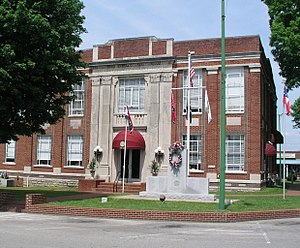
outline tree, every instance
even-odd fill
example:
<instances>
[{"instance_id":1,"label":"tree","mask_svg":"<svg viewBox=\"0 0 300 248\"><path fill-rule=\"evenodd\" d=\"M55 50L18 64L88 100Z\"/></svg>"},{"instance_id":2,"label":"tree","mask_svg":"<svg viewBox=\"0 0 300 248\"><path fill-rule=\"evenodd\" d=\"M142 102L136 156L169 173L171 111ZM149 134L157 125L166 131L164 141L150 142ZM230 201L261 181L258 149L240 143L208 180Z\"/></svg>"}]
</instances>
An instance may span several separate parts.
<instances>
[{"instance_id":1,"label":"tree","mask_svg":"<svg viewBox=\"0 0 300 248\"><path fill-rule=\"evenodd\" d=\"M267 5L269 10L271 35L270 40L270 44L273 48L272 53L275 59L278 63L281 70L280 75L286 79L286 84L289 89L298 88L300 85L300 0L261 0ZM294 121L297 124L294 126L300 128L299 124L300 122L300 99L298 99L292 106Z\"/></svg>"},{"instance_id":2,"label":"tree","mask_svg":"<svg viewBox=\"0 0 300 248\"><path fill-rule=\"evenodd\" d=\"M286 79L286 83L289 89L300 86L300 71L299 69L300 63L300 0L263 0L269 9L270 23L271 35L270 40L270 44L273 48L272 53L275 59L279 64L281 71L281 75Z\"/></svg>"},{"instance_id":3,"label":"tree","mask_svg":"<svg viewBox=\"0 0 300 248\"><path fill-rule=\"evenodd\" d=\"M300 128L300 98L298 98L291 107L292 111L292 115L294 119L293 120L294 124L295 122L294 127L296 128Z\"/></svg>"},{"instance_id":4,"label":"tree","mask_svg":"<svg viewBox=\"0 0 300 248\"><path fill-rule=\"evenodd\" d=\"M85 17L80 14L85 5L79 0L3 0L0 4L0 143L4 143L12 139L16 140L18 135L30 136L34 133L44 131L43 127L44 123L54 124L65 115L64 106L72 100L71 94L73 87L82 78L77 69L85 65L80 60L80 54L75 50L81 43L80 35L86 31L82 25Z\"/></svg>"}]
</instances>

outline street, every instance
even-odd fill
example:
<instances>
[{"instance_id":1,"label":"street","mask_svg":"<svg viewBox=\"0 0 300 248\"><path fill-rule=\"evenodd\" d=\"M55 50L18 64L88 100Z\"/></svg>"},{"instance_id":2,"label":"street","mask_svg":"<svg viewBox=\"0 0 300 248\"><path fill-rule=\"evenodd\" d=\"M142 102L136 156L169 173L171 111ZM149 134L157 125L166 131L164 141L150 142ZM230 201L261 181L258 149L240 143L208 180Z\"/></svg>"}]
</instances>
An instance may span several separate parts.
<instances>
[{"instance_id":1,"label":"street","mask_svg":"<svg viewBox=\"0 0 300 248\"><path fill-rule=\"evenodd\" d=\"M0 212L0 247L3 248L30 248L73 248L78 247L82 248L105 247L129 247L133 248L150 247L165 248L170 247L174 248L178 247L201 247L214 248L219 247L226 248L241 247L246 248L281 247L298 247L300 240L300 218L236 223L198 223L176 222L146 221L89 218L85 217L56 216L6 212Z\"/></svg>"}]
</instances>

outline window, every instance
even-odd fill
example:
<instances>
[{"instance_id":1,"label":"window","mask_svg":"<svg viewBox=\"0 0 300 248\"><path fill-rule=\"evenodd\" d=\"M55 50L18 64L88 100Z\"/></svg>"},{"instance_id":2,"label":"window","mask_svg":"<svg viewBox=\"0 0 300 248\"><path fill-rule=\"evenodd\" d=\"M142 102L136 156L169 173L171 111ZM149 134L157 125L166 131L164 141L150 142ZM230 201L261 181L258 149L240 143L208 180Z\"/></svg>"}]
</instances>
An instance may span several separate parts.
<instances>
[{"instance_id":1,"label":"window","mask_svg":"<svg viewBox=\"0 0 300 248\"><path fill-rule=\"evenodd\" d=\"M15 154L16 142L14 140L10 140L9 143L6 144L6 151L5 162L8 163L15 163Z\"/></svg>"},{"instance_id":2,"label":"window","mask_svg":"<svg viewBox=\"0 0 300 248\"><path fill-rule=\"evenodd\" d=\"M85 90L85 83L84 78L81 82L75 85L74 84L73 95L76 98L70 103L69 108L69 116L83 116L84 114L84 108Z\"/></svg>"},{"instance_id":3,"label":"window","mask_svg":"<svg viewBox=\"0 0 300 248\"><path fill-rule=\"evenodd\" d=\"M78 166L78 167L82 166L83 150L83 138L82 136L78 136L72 135L73 136L68 136L67 158L67 166Z\"/></svg>"},{"instance_id":4,"label":"window","mask_svg":"<svg viewBox=\"0 0 300 248\"><path fill-rule=\"evenodd\" d=\"M190 138L190 171L196 171L203 170L203 167L201 163L202 147L201 135L191 135ZM185 134L183 137L183 144L186 148L187 141L187 137Z\"/></svg>"},{"instance_id":5,"label":"window","mask_svg":"<svg viewBox=\"0 0 300 248\"><path fill-rule=\"evenodd\" d=\"M226 138L226 171L244 171L244 135L228 135Z\"/></svg>"},{"instance_id":6,"label":"window","mask_svg":"<svg viewBox=\"0 0 300 248\"><path fill-rule=\"evenodd\" d=\"M195 69L195 75L193 79L193 85L194 89L190 89L190 103L191 103L190 107L193 113L194 112L201 112L202 110L202 70L197 69L196 71ZM187 106L188 90L183 90L183 112L185 112L187 108ZM183 71L183 87L187 87L191 84L188 81L188 71Z\"/></svg>"},{"instance_id":7,"label":"window","mask_svg":"<svg viewBox=\"0 0 300 248\"><path fill-rule=\"evenodd\" d=\"M244 111L244 68L240 67L241 68L230 68L226 69L226 112L229 113L243 113Z\"/></svg>"},{"instance_id":8,"label":"window","mask_svg":"<svg viewBox=\"0 0 300 248\"><path fill-rule=\"evenodd\" d=\"M125 111L125 107L127 104L131 112L144 112L145 82L145 80L141 78L136 78L134 79L120 79L119 82L119 96L118 111L122 113L123 112Z\"/></svg>"},{"instance_id":9,"label":"window","mask_svg":"<svg viewBox=\"0 0 300 248\"><path fill-rule=\"evenodd\" d=\"M51 136L47 135L42 135L37 137L37 159L36 163L39 165L51 165L51 145L52 143Z\"/></svg>"}]
</instances>

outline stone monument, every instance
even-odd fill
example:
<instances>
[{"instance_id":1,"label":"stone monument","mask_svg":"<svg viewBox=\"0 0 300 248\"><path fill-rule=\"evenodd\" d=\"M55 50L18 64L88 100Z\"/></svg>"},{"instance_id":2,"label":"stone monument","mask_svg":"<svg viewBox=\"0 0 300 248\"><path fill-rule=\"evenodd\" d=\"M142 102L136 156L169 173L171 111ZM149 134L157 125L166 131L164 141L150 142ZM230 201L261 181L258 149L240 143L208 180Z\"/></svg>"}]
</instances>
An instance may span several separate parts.
<instances>
[{"instance_id":1,"label":"stone monument","mask_svg":"<svg viewBox=\"0 0 300 248\"><path fill-rule=\"evenodd\" d=\"M146 182L146 192L140 192L140 197L153 198L159 198L162 194L168 199L188 200L207 201L216 201L215 195L209 194L208 187L209 189L209 182L207 178L193 178L187 176L187 153L185 149L181 153L179 158L181 162L179 166L173 166L172 161L168 167L168 171L167 176L151 176L147 177ZM170 154L169 159L173 161L172 158L173 154Z\"/></svg>"}]
</instances>

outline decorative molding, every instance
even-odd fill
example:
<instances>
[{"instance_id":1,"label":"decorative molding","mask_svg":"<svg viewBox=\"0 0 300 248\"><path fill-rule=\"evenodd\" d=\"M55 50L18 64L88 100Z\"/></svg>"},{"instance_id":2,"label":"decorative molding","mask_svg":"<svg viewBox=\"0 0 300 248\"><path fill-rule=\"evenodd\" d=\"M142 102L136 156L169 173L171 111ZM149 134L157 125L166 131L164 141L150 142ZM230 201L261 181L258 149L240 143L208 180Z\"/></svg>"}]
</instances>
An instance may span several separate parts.
<instances>
[{"instance_id":1,"label":"decorative molding","mask_svg":"<svg viewBox=\"0 0 300 248\"><path fill-rule=\"evenodd\" d=\"M81 120L70 120L70 125L73 129L77 129L81 127Z\"/></svg>"},{"instance_id":2,"label":"decorative molding","mask_svg":"<svg viewBox=\"0 0 300 248\"><path fill-rule=\"evenodd\" d=\"M92 86L99 86L101 82L101 78L99 77L95 78L92 78Z\"/></svg>"},{"instance_id":3,"label":"decorative molding","mask_svg":"<svg viewBox=\"0 0 300 248\"><path fill-rule=\"evenodd\" d=\"M229 126L241 126L241 117L227 117L226 120L226 125Z\"/></svg>"},{"instance_id":4,"label":"decorative molding","mask_svg":"<svg viewBox=\"0 0 300 248\"><path fill-rule=\"evenodd\" d=\"M253 73L260 73L261 71L261 69L259 68L250 68L250 72Z\"/></svg>"},{"instance_id":5,"label":"decorative molding","mask_svg":"<svg viewBox=\"0 0 300 248\"><path fill-rule=\"evenodd\" d=\"M110 85L112 81L112 76L106 76L101 78L103 79L101 80L103 85Z\"/></svg>"},{"instance_id":6,"label":"decorative molding","mask_svg":"<svg viewBox=\"0 0 300 248\"><path fill-rule=\"evenodd\" d=\"M150 77L148 76L144 76L145 83L148 85L150 82Z\"/></svg>"},{"instance_id":7,"label":"decorative molding","mask_svg":"<svg viewBox=\"0 0 300 248\"><path fill-rule=\"evenodd\" d=\"M162 73L161 76L161 81L166 82L172 82L173 78L173 73Z\"/></svg>"},{"instance_id":8,"label":"decorative molding","mask_svg":"<svg viewBox=\"0 0 300 248\"><path fill-rule=\"evenodd\" d=\"M151 74L150 77L150 81L153 82L160 82L161 80L161 74L159 73L155 74Z\"/></svg>"},{"instance_id":9,"label":"decorative molding","mask_svg":"<svg viewBox=\"0 0 300 248\"><path fill-rule=\"evenodd\" d=\"M199 126L199 119L197 118L192 118L191 121L190 126ZM187 127L188 123L187 120L185 118L185 124Z\"/></svg>"},{"instance_id":10,"label":"decorative molding","mask_svg":"<svg viewBox=\"0 0 300 248\"><path fill-rule=\"evenodd\" d=\"M99 48L98 46L93 46L93 61L97 61L98 60L98 56Z\"/></svg>"},{"instance_id":11,"label":"decorative molding","mask_svg":"<svg viewBox=\"0 0 300 248\"><path fill-rule=\"evenodd\" d=\"M167 55L172 56L173 54L173 40L167 40L166 49Z\"/></svg>"},{"instance_id":12,"label":"decorative molding","mask_svg":"<svg viewBox=\"0 0 300 248\"><path fill-rule=\"evenodd\" d=\"M118 84L119 78L114 76L112 78L112 82L114 86Z\"/></svg>"},{"instance_id":13,"label":"decorative molding","mask_svg":"<svg viewBox=\"0 0 300 248\"><path fill-rule=\"evenodd\" d=\"M206 70L207 70L207 74L210 75L214 75L218 74L218 67L207 67Z\"/></svg>"}]
</instances>

